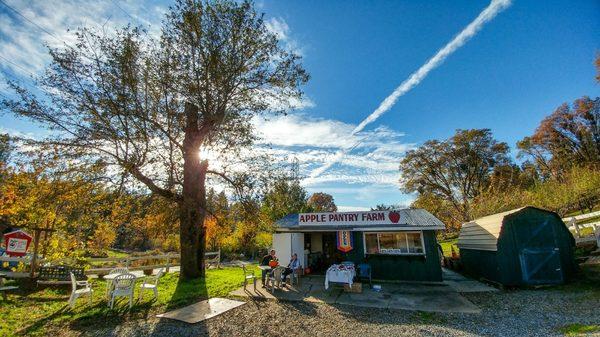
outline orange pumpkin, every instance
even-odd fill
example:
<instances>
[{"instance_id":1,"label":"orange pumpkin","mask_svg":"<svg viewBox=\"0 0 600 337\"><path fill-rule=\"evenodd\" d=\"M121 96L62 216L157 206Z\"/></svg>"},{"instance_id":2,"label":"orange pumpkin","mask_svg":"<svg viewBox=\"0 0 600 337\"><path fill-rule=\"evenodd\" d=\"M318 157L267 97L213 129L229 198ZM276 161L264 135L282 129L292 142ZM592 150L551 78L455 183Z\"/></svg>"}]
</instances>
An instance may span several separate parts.
<instances>
[{"instance_id":1,"label":"orange pumpkin","mask_svg":"<svg viewBox=\"0 0 600 337\"><path fill-rule=\"evenodd\" d=\"M272 269L273 268L277 267L279 263L277 263L279 262L275 260L271 260L270 262L269 260L269 265Z\"/></svg>"}]
</instances>

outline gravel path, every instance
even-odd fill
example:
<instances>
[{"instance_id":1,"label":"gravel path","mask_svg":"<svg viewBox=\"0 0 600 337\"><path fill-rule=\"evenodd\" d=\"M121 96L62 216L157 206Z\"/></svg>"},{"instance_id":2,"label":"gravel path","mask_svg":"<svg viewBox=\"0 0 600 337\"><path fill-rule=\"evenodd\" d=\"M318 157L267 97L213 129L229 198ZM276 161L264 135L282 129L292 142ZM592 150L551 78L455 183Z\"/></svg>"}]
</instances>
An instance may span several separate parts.
<instances>
[{"instance_id":1,"label":"gravel path","mask_svg":"<svg viewBox=\"0 0 600 337\"><path fill-rule=\"evenodd\" d=\"M361 308L341 305L316 304L300 302L276 302L270 301L252 302L202 323L190 325L176 321L149 318L145 320L134 320L92 331L78 330L74 328L57 330L55 336L110 336L129 337L148 336L157 337L180 336L342 336L498 336L506 337L545 336L562 336L557 327L571 323L600 324L600 298L598 292L585 291L568 293L560 290L520 290L516 291L493 293L464 294L473 302L483 309L483 314L448 314L426 313L398 310ZM589 336L600 336L599 332Z\"/></svg>"}]
</instances>

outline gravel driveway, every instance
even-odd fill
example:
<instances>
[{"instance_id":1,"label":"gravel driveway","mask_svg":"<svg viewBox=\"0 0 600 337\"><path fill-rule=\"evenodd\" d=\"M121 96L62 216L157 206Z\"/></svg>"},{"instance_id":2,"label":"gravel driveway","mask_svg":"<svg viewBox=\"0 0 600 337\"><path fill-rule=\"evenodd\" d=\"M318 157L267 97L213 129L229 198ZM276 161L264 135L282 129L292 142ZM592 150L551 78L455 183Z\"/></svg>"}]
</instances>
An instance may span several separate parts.
<instances>
[{"instance_id":1,"label":"gravel driveway","mask_svg":"<svg viewBox=\"0 0 600 337\"><path fill-rule=\"evenodd\" d=\"M598 292L589 291L567 292L560 290L519 290L506 292L490 293L464 294L474 303L483 309L482 314L449 314L427 313L399 310L362 308L349 306L291 302L258 301L249 303L205 322L192 325L176 321L151 318L144 320L134 320L92 331L72 329L57 330L55 336L113 336L126 337L149 336L155 337L180 336L383 336L518 336L563 336L557 328L569 323L600 324L600 297Z\"/></svg>"}]
</instances>

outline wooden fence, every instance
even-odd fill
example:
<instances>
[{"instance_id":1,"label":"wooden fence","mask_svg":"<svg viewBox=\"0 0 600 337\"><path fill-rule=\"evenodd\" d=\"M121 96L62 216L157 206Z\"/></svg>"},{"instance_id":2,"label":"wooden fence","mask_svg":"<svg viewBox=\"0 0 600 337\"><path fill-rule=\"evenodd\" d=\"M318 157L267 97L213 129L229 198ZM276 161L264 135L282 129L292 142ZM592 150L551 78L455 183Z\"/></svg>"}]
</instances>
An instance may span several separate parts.
<instances>
[{"instance_id":1,"label":"wooden fence","mask_svg":"<svg viewBox=\"0 0 600 337\"><path fill-rule=\"evenodd\" d=\"M85 271L87 275L98 275L100 276L108 274L111 270L117 267L125 267L131 270L151 270L159 268L165 268L168 273L171 267L179 266L180 254L172 253L166 253L166 254L102 258L90 258L84 259L83 263L89 266ZM205 252L205 262L207 267L214 266L220 269L221 259L221 255L220 250L215 252ZM10 257L0 256L0 263L7 262L20 262L26 265L31 264L31 257ZM30 273L3 272L8 278L17 278L28 277ZM67 264L65 265L75 264L75 260L69 258L51 262L55 265ZM38 259L39 264L44 264L44 259L42 258Z\"/></svg>"},{"instance_id":2,"label":"wooden fence","mask_svg":"<svg viewBox=\"0 0 600 337\"><path fill-rule=\"evenodd\" d=\"M562 219L563 221L569 229L573 229L575 233L575 239L577 244L587 244L591 242L595 242L596 238L594 234L599 230L600 226L600 221L582 224L580 222L598 217L600 217L600 211L590 213L569 217ZM582 228L593 228L592 235L582 235Z\"/></svg>"},{"instance_id":3,"label":"wooden fence","mask_svg":"<svg viewBox=\"0 0 600 337\"><path fill-rule=\"evenodd\" d=\"M564 218L562 219L569 229L573 228L578 238L582 238L581 231L582 228L594 228L594 232L600 225L600 221L590 223L582 224L579 222L594 218L600 217L600 210L595 212Z\"/></svg>"}]
</instances>

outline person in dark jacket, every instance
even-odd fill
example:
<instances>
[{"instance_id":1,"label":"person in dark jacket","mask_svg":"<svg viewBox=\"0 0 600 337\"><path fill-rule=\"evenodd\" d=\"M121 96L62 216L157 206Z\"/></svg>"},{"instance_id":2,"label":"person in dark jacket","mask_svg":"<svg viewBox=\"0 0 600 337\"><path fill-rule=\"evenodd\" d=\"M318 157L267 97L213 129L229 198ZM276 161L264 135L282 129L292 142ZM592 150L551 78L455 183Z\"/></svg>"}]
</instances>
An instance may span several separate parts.
<instances>
[{"instance_id":1,"label":"person in dark jacket","mask_svg":"<svg viewBox=\"0 0 600 337\"><path fill-rule=\"evenodd\" d=\"M274 249L271 249L269 253L263 257L261 262L260 265L263 266L268 266L270 261L274 260L277 261L276 253ZM271 272L267 270L261 270L261 274L262 286L265 287L265 279L268 272Z\"/></svg>"}]
</instances>

